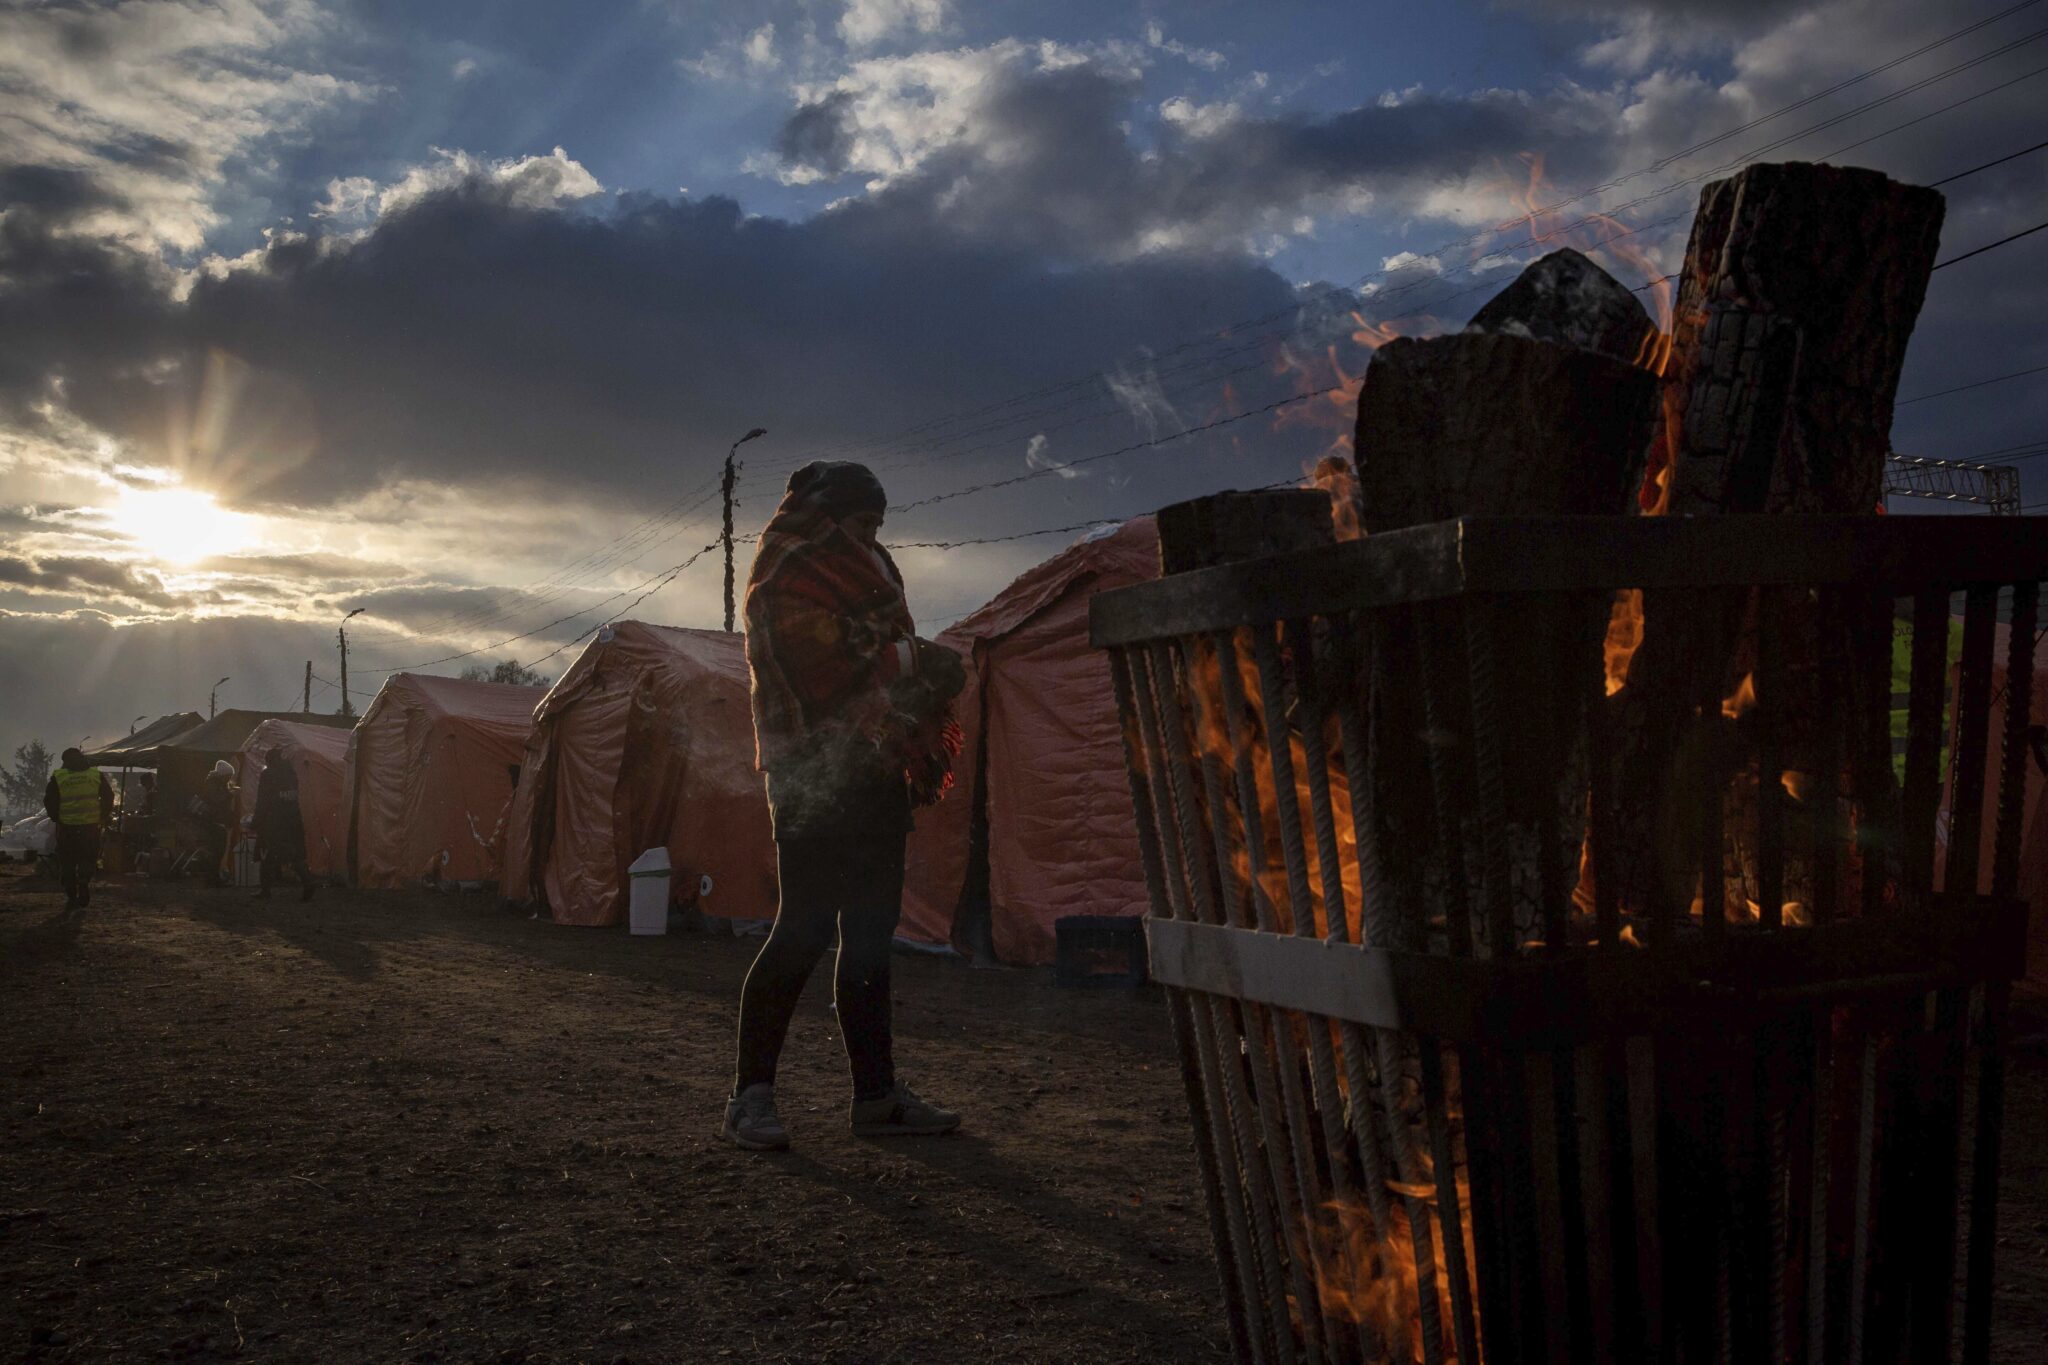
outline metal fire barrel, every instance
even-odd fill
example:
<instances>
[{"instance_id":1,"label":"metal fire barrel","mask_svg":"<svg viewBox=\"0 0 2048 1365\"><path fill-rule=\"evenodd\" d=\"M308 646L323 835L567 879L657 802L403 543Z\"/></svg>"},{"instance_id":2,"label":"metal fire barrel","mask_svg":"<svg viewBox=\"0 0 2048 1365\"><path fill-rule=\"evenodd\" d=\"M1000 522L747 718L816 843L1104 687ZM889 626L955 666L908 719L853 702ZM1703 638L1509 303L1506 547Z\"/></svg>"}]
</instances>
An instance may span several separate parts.
<instances>
[{"instance_id":1,"label":"metal fire barrel","mask_svg":"<svg viewBox=\"0 0 2048 1365\"><path fill-rule=\"evenodd\" d=\"M2007 990L2025 961L2026 908L2014 900L2040 582L2048 576L2048 518L1470 518L1185 572L1095 598L1091 636L1110 653L1151 900L1147 949L1176 1033L1233 1346L1241 1359L1428 1362L1986 1361L1989 1338ZM1614 678L1616 624L1633 601L1643 633L1625 678ZM1909 677L1902 715L1894 710L1894 666Z\"/></svg>"}]
</instances>

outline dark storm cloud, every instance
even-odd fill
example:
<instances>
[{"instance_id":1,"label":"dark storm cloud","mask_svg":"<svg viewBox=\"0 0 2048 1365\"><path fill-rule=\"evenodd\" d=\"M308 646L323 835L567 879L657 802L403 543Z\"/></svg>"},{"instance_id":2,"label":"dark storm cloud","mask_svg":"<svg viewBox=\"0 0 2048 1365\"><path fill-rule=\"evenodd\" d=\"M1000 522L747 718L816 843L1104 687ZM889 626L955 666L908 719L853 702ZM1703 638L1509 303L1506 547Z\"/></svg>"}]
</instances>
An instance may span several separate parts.
<instances>
[{"instance_id":1,"label":"dark storm cloud","mask_svg":"<svg viewBox=\"0 0 2048 1365\"><path fill-rule=\"evenodd\" d=\"M775 139L775 151L785 165L802 167L835 179L848 169L854 131L851 92L835 91L821 99L801 104L786 121Z\"/></svg>"},{"instance_id":2,"label":"dark storm cloud","mask_svg":"<svg viewBox=\"0 0 2048 1365\"><path fill-rule=\"evenodd\" d=\"M368 582L407 577L411 571L402 565L335 554L223 555L206 561L196 567L213 572L321 582Z\"/></svg>"},{"instance_id":3,"label":"dark storm cloud","mask_svg":"<svg viewBox=\"0 0 2048 1365\"><path fill-rule=\"evenodd\" d=\"M90 209L118 206L123 200L88 173L76 169L32 164L0 166L0 208L33 216L44 222L68 220Z\"/></svg>"},{"instance_id":4,"label":"dark storm cloud","mask_svg":"<svg viewBox=\"0 0 2048 1365\"><path fill-rule=\"evenodd\" d=\"M67 593L86 598L157 607L190 605L195 599L168 591L159 575L124 562L93 557L73 556L26 557L0 554L0 584L39 593Z\"/></svg>"},{"instance_id":5,"label":"dark storm cloud","mask_svg":"<svg viewBox=\"0 0 2048 1365\"><path fill-rule=\"evenodd\" d=\"M1073 269L1017 245L991 244L929 221L914 226L900 209L834 214L800 224L745 215L734 202L621 198L603 216L521 207L492 185L466 185L409 203L359 239L279 237L255 263L197 280L181 304L137 257L25 229L0 241L0 406L29 430L57 375L71 411L161 461L168 416L197 408L213 348L250 367L218 443L262 453L290 443L313 452L293 466L259 468L228 496L316 504L407 475L469 483L542 479L628 489L651 481L672 490L749 426L770 425L783 449L885 429L1114 363L1140 345L1287 305L1292 289L1264 266L1241 260L1171 258Z\"/></svg>"},{"instance_id":6,"label":"dark storm cloud","mask_svg":"<svg viewBox=\"0 0 2048 1365\"><path fill-rule=\"evenodd\" d=\"M1611 148L1613 107L1599 96L1570 88L1546 97L1501 90L1454 96L1415 92L1328 115L1252 115L1230 106L1168 101L1157 118L1139 104L1145 87L1139 73L1094 63L1034 67L1016 62L978 75L959 130L862 203L838 211L871 215L903 233L945 228L1071 260L1117 259L1156 249L1241 253L1259 233L1293 231L1297 217L1325 212L1408 214L1429 194L1470 181L1518 181L1526 175L1518 153L1543 148L1554 178L1603 169ZM785 125L776 146L798 178L885 170L858 164L859 119L872 119L876 160L887 161L891 122L907 116L900 99L859 106L849 89L801 107ZM1133 137L1133 124L1150 122L1152 136Z\"/></svg>"}]
</instances>

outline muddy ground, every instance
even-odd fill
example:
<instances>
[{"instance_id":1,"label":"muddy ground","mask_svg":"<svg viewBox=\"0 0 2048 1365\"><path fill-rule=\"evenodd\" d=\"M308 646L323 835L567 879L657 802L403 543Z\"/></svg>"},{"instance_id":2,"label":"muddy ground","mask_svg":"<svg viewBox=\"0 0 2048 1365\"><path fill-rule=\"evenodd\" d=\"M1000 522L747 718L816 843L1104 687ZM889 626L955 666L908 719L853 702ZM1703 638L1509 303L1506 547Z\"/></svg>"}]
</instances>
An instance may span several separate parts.
<instances>
[{"instance_id":1,"label":"muddy ground","mask_svg":"<svg viewBox=\"0 0 2048 1365\"><path fill-rule=\"evenodd\" d=\"M754 943L697 935L652 939L533 922L478 897L326 894L311 907L229 891L102 887L91 909L70 914L0 871L0 1360L637 1361L688 1360L1219 1361L1222 1329L1176 1066L1154 993L1060 991L1040 972L982 972L915 954L897 957L899 1053L908 1080L969 1112L965 1133L947 1139L858 1141L845 1132L843 1063L820 979L798 1018L780 1082L792 1153L749 1157L716 1141L737 991ZM2024 1011L2011 1088L1999 1359L2048 1359L2048 1012Z\"/></svg>"}]
</instances>

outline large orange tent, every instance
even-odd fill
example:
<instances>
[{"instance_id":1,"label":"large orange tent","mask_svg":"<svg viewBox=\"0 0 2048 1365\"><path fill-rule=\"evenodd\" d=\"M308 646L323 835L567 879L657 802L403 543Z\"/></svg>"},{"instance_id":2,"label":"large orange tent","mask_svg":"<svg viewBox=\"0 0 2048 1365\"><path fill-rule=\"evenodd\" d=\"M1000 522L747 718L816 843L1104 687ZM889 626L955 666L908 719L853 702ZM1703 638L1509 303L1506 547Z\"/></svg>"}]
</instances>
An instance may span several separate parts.
<instances>
[{"instance_id":1,"label":"large orange tent","mask_svg":"<svg viewBox=\"0 0 2048 1365\"><path fill-rule=\"evenodd\" d=\"M731 919L772 919L777 897L773 835L762 776L755 769L748 673L741 634L624 621L605 626L540 702L506 829L503 890L516 903L544 902L556 922L609 926L625 920L628 864L650 847L666 847L672 864L671 899Z\"/></svg>"},{"instance_id":2,"label":"large orange tent","mask_svg":"<svg viewBox=\"0 0 2048 1365\"><path fill-rule=\"evenodd\" d=\"M344 775L351 731L327 725L272 719L263 721L251 731L236 759L240 824L247 827L255 812L258 780L271 750L281 747L298 774L301 816L304 828L308 868L316 876L335 876L345 871Z\"/></svg>"},{"instance_id":3,"label":"large orange tent","mask_svg":"<svg viewBox=\"0 0 2048 1365\"><path fill-rule=\"evenodd\" d=\"M351 735L345 776L348 864L354 885L390 889L430 882L479 882L497 879L499 858L493 840L506 809L540 692L538 688L401 673L388 678Z\"/></svg>"},{"instance_id":4,"label":"large orange tent","mask_svg":"<svg viewBox=\"0 0 2048 1365\"><path fill-rule=\"evenodd\" d=\"M909 845L903 935L929 942L963 942L968 936L965 919L986 904L992 949L1005 963L1046 964L1055 958L1054 921L1066 915L1139 916L1148 905L1107 656L1088 644L1088 600L1096 592L1158 576L1157 532L1147 516L1092 535L1025 573L994 599L938 637L970 657L970 686L957 704L966 742L956 769L956 788L946 801L919 814Z\"/></svg>"}]
</instances>

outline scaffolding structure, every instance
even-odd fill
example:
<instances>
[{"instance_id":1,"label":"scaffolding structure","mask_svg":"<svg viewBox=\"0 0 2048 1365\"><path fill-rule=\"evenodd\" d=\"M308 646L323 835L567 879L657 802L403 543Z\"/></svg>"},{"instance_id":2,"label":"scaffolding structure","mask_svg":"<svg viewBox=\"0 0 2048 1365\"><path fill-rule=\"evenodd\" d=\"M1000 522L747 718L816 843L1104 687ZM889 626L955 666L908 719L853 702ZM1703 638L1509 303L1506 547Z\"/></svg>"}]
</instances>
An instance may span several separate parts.
<instances>
[{"instance_id":1,"label":"scaffolding structure","mask_svg":"<svg viewBox=\"0 0 2048 1365\"><path fill-rule=\"evenodd\" d=\"M2021 505L2019 472L2014 466L1981 464L1893 454L1887 460L1883 485L1884 494L1984 506L1993 515L2018 515Z\"/></svg>"}]
</instances>

